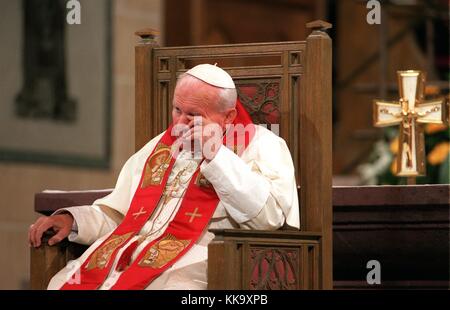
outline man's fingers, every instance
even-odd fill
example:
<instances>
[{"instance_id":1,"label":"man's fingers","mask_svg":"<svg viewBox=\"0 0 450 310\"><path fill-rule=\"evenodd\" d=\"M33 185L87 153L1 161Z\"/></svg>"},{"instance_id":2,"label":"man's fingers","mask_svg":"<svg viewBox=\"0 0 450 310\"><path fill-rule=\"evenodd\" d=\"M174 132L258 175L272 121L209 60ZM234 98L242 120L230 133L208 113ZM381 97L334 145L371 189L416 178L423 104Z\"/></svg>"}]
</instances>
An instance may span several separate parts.
<instances>
[{"instance_id":1,"label":"man's fingers","mask_svg":"<svg viewBox=\"0 0 450 310\"><path fill-rule=\"evenodd\" d=\"M65 229L60 229L53 237L49 239L48 244L51 246L57 243L58 243L69 235L70 231L64 228Z\"/></svg>"},{"instance_id":2,"label":"man's fingers","mask_svg":"<svg viewBox=\"0 0 450 310\"><path fill-rule=\"evenodd\" d=\"M194 126L193 128L192 128L185 133L182 137L182 139L187 140L191 140L197 137L196 134L197 131L196 130Z\"/></svg>"},{"instance_id":3,"label":"man's fingers","mask_svg":"<svg viewBox=\"0 0 450 310\"><path fill-rule=\"evenodd\" d=\"M182 138L186 141L199 140L201 141L202 137L200 133L199 133L196 132L192 133Z\"/></svg>"},{"instance_id":4,"label":"man's fingers","mask_svg":"<svg viewBox=\"0 0 450 310\"><path fill-rule=\"evenodd\" d=\"M36 240L35 238L37 229L40 224L41 223L35 223L32 227L30 233L31 242L33 247L36 247Z\"/></svg>"},{"instance_id":5,"label":"man's fingers","mask_svg":"<svg viewBox=\"0 0 450 310\"><path fill-rule=\"evenodd\" d=\"M38 246L37 245L37 242L36 235L38 227L41 225L44 219L45 218L39 218L36 222L31 228L31 233L30 231L31 238L31 242L34 247Z\"/></svg>"},{"instance_id":6,"label":"man's fingers","mask_svg":"<svg viewBox=\"0 0 450 310\"><path fill-rule=\"evenodd\" d=\"M188 115L187 117L189 121L188 126L191 127L200 126L205 124L206 123L207 123L206 119L201 116L190 116Z\"/></svg>"},{"instance_id":7,"label":"man's fingers","mask_svg":"<svg viewBox=\"0 0 450 310\"><path fill-rule=\"evenodd\" d=\"M29 242L31 246L38 247L41 245L42 234L51 228L58 233L48 241L52 240L51 244L54 244L60 241L69 235L72 225L73 221L73 217L69 214L61 214L57 215L48 217L42 217L37 220L34 224L30 226L28 233Z\"/></svg>"},{"instance_id":8,"label":"man's fingers","mask_svg":"<svg viewBox=\"0 0 450 310\"><path fill-rule=\"evenodd\" d=\"M28 230L28 239L30 246L33 246L34 245L32 237L33 229L34 231L35 224L31 224Z\"/></svg>"},{"instance_id":9,"label":"man's fingers","mask_svg":"<svg viewBox=\"0 0 450 310\"><path fill-rule=\"evenodd\" d=\"M34 237L36 232L37 227L39 226L46 217L39 217L34 224L30 225L28 233L29 241L31 245L31 246L35 246L35 241Z\"/></svg>"},{"instance_id":10,"label":"man's fingers","mask_svg":"<svg viewBox=\"0 0 450 310\"><path fill-rule=\"evenodd\" d=\"M187 140L188 141L193 139L194 137L193 133L187 133L187 134L183 136L183 140Z\"/></svg>"},{"instance_id":11,"label":"man's fingers","mask_svg":"<svg viewBox=\"0 0 450 310\"><path fill-rule=\"evenodd\" d=\"M33 245L31 238L31 234L34 224L31 224L28 230L28 241L30 246L34 246Z\"/></svg>"},{"instance_id":12,"label":"man's fingers","mask_svg":"<svg viewBox=\"0 0 450 310\"><path fill-rule=\"evenodd\" d=\"M39 247L41 243L41 239L44 232L48 230L49 228L53 227L53 220L50 218L49 218L41 224L36 230L35 237L34 235L35 241L35 247Z\"/></svg>"},{"instance_id":13,"label":"man's fingers","mask_svg":"<svg viewBox=\"0 0 450 310\"><path fill-rule=\"evenodd\" d=\"M186 132L183 136L184 139L188 139L192 140L194 138L201 138L203 133L203 129L200 127L194 127L192 128Z\"/></svg>"}]
</instances>

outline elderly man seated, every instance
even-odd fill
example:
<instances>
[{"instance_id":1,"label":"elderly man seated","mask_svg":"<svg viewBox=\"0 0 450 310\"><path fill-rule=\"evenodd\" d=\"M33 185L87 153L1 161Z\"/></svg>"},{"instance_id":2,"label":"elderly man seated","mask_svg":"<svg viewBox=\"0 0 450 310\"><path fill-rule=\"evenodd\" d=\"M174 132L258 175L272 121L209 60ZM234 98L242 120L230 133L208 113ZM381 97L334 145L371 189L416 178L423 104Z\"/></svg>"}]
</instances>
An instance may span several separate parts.
<instances>
[{"instance_id":1,"label":"elderly man seated","mask_svg":"<svg viewBox=\"0 0 450 310\"><path fill-rule=\"evenodd\" d=\"M286 224L292 227L299 227L298 201L292 159L284 140L262 126L253 124L249 116L237 98L235 85L228 73L216 66L204 64L195 67L180 76L175 89L172 114L173 122L166 131L154 138L128 160L122 169L115 188L111 194L94 202L93 206L80 206L62 209L49 217L41 217L30 227L29 238L31 246L40 247L43 232L51 228L58 233L48 241L51 246L68 236L70 241L91 245L81 257L71 262L50 280L49 289L207 289L207 245L214 237L208 228L236 228L266 230L275 230Z\"/></svg>"}]
</instances>

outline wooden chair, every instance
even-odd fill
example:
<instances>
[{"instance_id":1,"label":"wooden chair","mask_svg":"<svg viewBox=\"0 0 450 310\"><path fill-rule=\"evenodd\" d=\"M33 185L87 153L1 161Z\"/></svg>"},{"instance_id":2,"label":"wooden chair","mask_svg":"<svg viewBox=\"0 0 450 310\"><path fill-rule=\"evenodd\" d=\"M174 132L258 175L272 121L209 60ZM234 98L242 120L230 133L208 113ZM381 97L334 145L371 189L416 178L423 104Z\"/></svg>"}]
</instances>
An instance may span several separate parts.
<instances>
[{"instance_id":1,"label":"wooden chair","mask_svg":"<svg viewBox=\"0 0 450 310\"><path fill-rule=\"evenodd\" d=\"M156 32L152 30L144 30L136 33L141 39L135 49L136 80L135 118L136 151L169 125L172 98L177 76L200 63L216 63L230 73L236 83L240 99L251 115L255 123L279 124L279 133L286 141L291 151L296 171L301 209L301 230L258 231L236 230L213 230L216 236L208 248L208 289L332 289L332 181L331 56L331 40L324 30L332 26L322 20L306 24L312 31L305 41L185 47L158 47L155 40ZM66 242L57 247L42 246L38 249L32 249L31 262L31 280L33 288L45 288L52 275L64 266L66 260L79 254ZM79 204L77 194L60 194L59 199L44 193L36 197L36 211L45 213L62 207ZM48 207L48 198L51 203L52 207Z\"/></svg>"}]
</instances>

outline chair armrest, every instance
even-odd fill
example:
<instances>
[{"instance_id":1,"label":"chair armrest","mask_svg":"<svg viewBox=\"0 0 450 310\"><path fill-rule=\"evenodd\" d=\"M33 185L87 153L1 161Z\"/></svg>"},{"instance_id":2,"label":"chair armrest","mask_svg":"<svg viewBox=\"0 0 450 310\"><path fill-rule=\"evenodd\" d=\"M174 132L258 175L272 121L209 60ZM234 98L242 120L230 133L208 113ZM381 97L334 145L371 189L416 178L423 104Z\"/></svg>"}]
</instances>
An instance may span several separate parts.
<instances>
[{"instance_id":1,"label":"chair armrest","mask_svg":"<svg viewBox=\"0 0 450 310\"><path fill-rule=\"evenodd\" d=\"M208 247L208 289L237 289L242 290L265 289L319 289L319 257L321 234L313 232L289 231L282 230L274 231L265 231L230 229L215 229L211 230L215 237Z\"/></svg>"},{"instance_id":2,"label":"chair armrest","mask_svg":"<svg viewBox=\"0 0 450 310\"><path fill-rule=\"evenodd\" d=\"M87 248L87 246L71 242L69 242L67 238L52 246L48 246L48 241L55 233L48 231L44 233L41 244L38 248L30 247L30 281L31 289L36 290L43 290L47 288L49 282L54 275L63 268L64 268L69 261L78 258Z\"/></svg>"},{"instance_id":3,"label":"chair armrest","mask_svg":"<svg viewBox=\"0 0 450 310\"><path fill-rule=\"evenodd\" d=\"M37 248L30 248L30 275L31 289L46 289L51 278L70 261L80 256L87 248L87 246L69 242L67 238L52 246L48 246L48 241L55 233L48 231L43 235L41 246ZM112 190L108 189L95 191L45 192L35 194L35 211L48 216L60 208L83 205L90 205L96 200L109 194Z\"/></svg>"},{"instance_id":4,"label":"chair armrest","mask_svg":"<svg viewBox=\"0 0 450 310\"><path fill-rule=\"evenodd\" d=\"M35 212L47 215L51 214L57 210L61 208L84 205L90 205L96 200L100 198L104 197L112 192L112 189L107 189L103 190L83 191L71 191L63 192L59 191L51 192L53 191L37 193L35 196Z\"/></svg>"}]
</instances>

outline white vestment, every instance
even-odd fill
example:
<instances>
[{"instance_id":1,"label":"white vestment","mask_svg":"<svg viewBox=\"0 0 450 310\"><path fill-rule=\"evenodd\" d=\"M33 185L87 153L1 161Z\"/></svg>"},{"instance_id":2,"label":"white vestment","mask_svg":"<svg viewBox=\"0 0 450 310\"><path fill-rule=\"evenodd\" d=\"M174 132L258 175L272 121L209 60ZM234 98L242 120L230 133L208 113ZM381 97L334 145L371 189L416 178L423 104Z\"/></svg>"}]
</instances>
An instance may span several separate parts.
<instances>
[{"instance_id":1,"label":"white vestment","mask_svg":"<svg viewBox=\"0 0 450 310\"><path fill-rule=\"evenodd\" d=\"M200 171L213 186L220 200L208 228L236 228L266 230L276 230L285 224L299 229L299 206L293 165L290 153L284 140L261 126L255 126L256 130L253 139L240 157L223 145L211 162L201 162ZM69 236L70 241L87 245L91 245L81 257L71 262L51 279L48 289L59 289L70 277L76 281L76 271L96 248L111 234L126 214L143 172L144 164L163 134L154 138L128 160L121 171L115 188L111 194L95 201L92 206L80 206L62 209L55 212L69 211L74 217L74 230ZM146 289L207 289L207 245L215 236L206 230L187 253L149 285ZM171 191L168 201L161 200L156 210L141 230L140 235L147 235L146 239L135 251L132 259L136 258L138 254L148 243L162 235L178 209L186 187L199 162L187 152L182 152L177 159L169 176L166 190L176 177L179 186L176 191ZM119 252L107 278L99 289L109 289L115 284L120 275L115 269L118 259L127 246L139 237L135 236Z\"/></svg>"}]
</instances>

